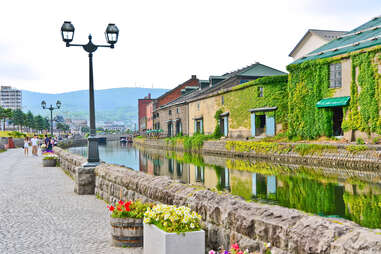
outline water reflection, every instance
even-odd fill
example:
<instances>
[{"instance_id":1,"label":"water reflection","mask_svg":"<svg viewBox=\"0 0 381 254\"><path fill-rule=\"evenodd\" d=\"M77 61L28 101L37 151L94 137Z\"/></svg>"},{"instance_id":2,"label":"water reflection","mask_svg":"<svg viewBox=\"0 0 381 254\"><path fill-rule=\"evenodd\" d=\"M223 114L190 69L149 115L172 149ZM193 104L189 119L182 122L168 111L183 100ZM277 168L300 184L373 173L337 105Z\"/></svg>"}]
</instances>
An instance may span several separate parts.
<instances>
[{"instance_id":1,"label":"water reflection","mask_svg":"<svg viewBox=\"0 0 381 254\"><path fill-rule=\"evenodd\" d=\"M99 146L100 156L105 162L124 165L138 171L157 176L167 176L179 182L192 185L199 185L212 190L230 192L245 199L260 202L272 203L324 216L337 217L343 217L354 221L366 227L381 228L381 190L380 177L375 173L363 171L354 178L355 173L351 172L351 177L342 174L343 170L331 169L323 169L291 166L277 165L261 161L255 161L235 160L218 157L206 156L201 157L185 153L176 153L150 149L138 149L130 145L122 146L117 142L111 142L104 146ZM86 156L86 148L70 148L71 151Z\"/></svg>"}]
</instances>

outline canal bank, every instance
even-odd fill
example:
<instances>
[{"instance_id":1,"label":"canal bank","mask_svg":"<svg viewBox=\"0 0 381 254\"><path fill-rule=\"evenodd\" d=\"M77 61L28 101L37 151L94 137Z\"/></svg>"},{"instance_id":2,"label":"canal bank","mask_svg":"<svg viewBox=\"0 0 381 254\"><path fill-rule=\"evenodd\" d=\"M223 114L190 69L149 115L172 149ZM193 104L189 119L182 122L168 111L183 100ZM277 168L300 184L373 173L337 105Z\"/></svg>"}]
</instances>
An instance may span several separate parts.
<instances>
[{"instance_id":1,"label":"canal bank","mask_svg":"<svg viewBox=\"0 0 381 254\"><path fill-rule=\"evenodd\" d=\"M276 163L280 163L297 164L318 167L333 167L381 172L381 146L349 145L320 144L292 143L259 142L255 141L231 141L219 140L217 141L204 141L201 147L191 150L192 153L215 155L233 158L243 158L264 159ZM136 138L134 142L144 147L174 151L178 151L183 152L188 150L184 148L184 143L180 141L175 143L164 139L152 139Z\"/></svg>"},{"instance_id":2,"label":"canal bank","mask_svg":"<svg viewBox=\"0 0 381 254\"><path fill-rule=\"evenodd\" d=\"M108 202L114 202L120 198L127 199L134 199L138 198L167 204L186 205L202 214L207 234L207 246L214 248L221 246L227 246L233 242L238 241L240 245L255 250L263 249L264 244L270 242L274 247L272 253L359 253L361 249L365 253L376 253L380 251L381 231L361 227L350 221L339 218L327 218L311 215L304 212L273 205L245 201L241 198L234 195L209 190L200 186L195 186L180 183L165 176L154 176L134 171L128 168L109 164L102 164L96 168L94 186L96 195ZM84 158L62 150L56 147L56 152L60 156L61 168L72 170L75 179L76 173Z\"/></svg>"}]
</instances>

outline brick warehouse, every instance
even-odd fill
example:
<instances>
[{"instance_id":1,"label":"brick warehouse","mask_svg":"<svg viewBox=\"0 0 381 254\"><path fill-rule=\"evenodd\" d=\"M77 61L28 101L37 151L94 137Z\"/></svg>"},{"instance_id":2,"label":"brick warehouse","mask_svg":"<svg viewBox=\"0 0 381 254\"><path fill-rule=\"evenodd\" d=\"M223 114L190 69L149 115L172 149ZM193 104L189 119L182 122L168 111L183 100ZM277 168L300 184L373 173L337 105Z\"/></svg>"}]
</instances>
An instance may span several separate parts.
<instances>
[{"instance_id":1,"label":"brick warehouse","mask_svg":"<svg viewBox=\"0 0 381 254\"><path fill-rule=\"evenodd\" d=\"M148 96L147 96L142 99L138 99L138 128L139 132L146 130L147 126L146 119L147 121L147 105L154 101L156 99L151 99L151 95L149 92Z\"/></svg>"}]
</instances>

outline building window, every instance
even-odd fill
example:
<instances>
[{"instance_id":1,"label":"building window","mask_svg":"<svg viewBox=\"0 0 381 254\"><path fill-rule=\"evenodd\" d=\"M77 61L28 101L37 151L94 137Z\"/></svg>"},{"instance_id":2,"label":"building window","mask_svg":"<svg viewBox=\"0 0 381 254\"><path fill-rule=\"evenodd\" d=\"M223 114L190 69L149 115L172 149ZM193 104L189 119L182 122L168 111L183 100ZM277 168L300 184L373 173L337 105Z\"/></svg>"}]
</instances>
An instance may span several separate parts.
<instances>
[{"instance_id":1,"label":"building window","mask_svg":"<svg viewBox=\"0 0 381 254\"><path fill-rule=\"evenodd\" d=\"M179 108L176 108L176 113L179 114Z\"/></svg>"},{"instance_id":2,"label":"building window","mask_svg":"<svg viewBox=\"0 0 381 254\"><path fill-rule=\"evenodd\" d=\"M221 104L224 105L224 96L221 96Z\"/></svg>"},{"instance_id":3,"label":"building window","mask_svg":"<svg viewBox=\"0 0 381 254\"><path fill-rule=\"evenodd\" d=\"M263 87L258 87L258 97L263 97Z\"/></svg>"},{"instance_id":4,"label":"building window","mask_svg":"<svg viewBox=\"0 0 381 254\"><path fill-rule=\"evenodd\" d=\"M197 106L197 110L200 110L200 104L198 102Z\"/></svg>"},{"instance_id":5,"label":"building window","mask_svg":"<svg viewBox=\"0 0 381 254\"><path fill-rule=\"evenodd\" d=\"M172 111L170 109L168 113L170 115L172 115Z\"/></svg>"},{"instance_id":6,"label":"building window","mask_svg":"<svg viewBox=\"0 0 381 254\"><path fill-rule=\"evenodd\" d=\"M330 88L338 88L342 87L342 68L341 63L330 64Z\"/></svg>"}]
</instances>

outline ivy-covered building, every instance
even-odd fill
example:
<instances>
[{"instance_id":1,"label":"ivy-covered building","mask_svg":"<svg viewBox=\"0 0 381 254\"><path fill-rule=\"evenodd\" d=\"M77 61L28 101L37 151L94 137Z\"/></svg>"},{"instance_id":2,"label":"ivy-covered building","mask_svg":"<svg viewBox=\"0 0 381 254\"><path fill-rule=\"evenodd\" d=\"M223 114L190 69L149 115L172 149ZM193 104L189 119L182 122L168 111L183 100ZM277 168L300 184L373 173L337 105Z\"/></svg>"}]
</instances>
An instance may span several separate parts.
<instances>
[{"instance_id":1,"label":"ivy-covered building","mask_svg":"<svg viewBox=\"0 0 381 254\"><path fill-rule=\"evenodd\" d=\"M189 106L189 134L199 133L212 134L218 125L223 136L234 137L241 137L260 136L264 135L273 136L276 132L281 130L287 113L287 75L283 72L259 63L256 63L234 72L224 80L209 88L188 100Z\"/></svg>"},{"instance_id":2,"label":"ivy-covered building","mask_svg":"<svg viewBox=\"0 0 381 254\"><path fill-rule=\"evenodd\" d=\"M296 136L308 139L324 136L342 136L351 142L359 138L370 140L381 134L381 15L342 35L292 63L287 68L289 72L288 91L288 133L291 138Z\"/></svg>"}]
</instances>

